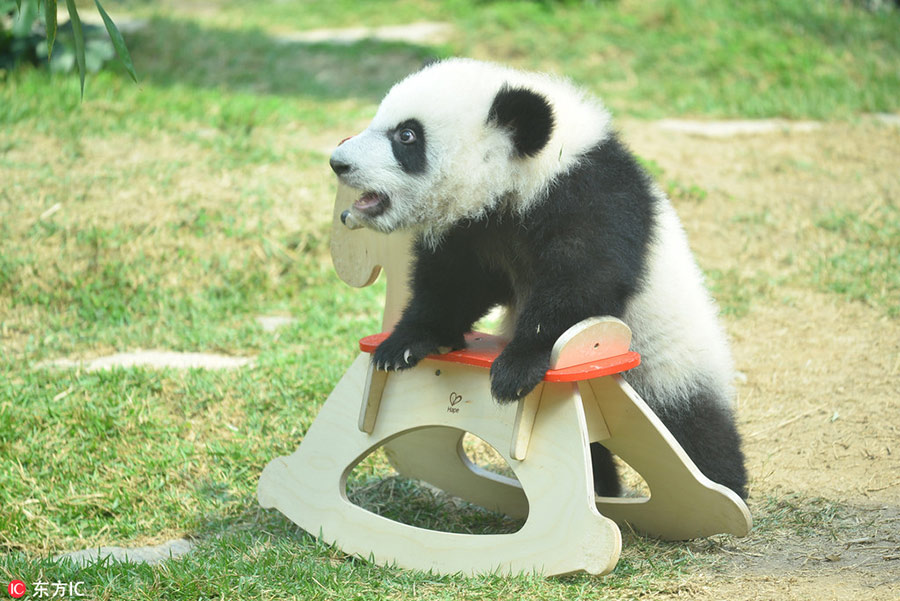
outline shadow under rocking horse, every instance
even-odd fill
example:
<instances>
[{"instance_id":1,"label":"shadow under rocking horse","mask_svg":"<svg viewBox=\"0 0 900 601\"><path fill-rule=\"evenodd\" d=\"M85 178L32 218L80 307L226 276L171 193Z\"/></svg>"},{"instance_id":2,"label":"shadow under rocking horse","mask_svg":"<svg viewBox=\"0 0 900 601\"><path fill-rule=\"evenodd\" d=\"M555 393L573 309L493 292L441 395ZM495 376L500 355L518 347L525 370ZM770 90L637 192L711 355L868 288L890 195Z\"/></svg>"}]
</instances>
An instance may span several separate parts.
<instances>
[{"instance_id":1,"label":"shadow under rocking horse","mask_svg":"<svg viewBox=\"0 0 900 601\"><path fill-rule=\"evenodd\" d=\"M638 531L667 540L682 540L722 533L746 536L751 526L750 512L737 494L703 475L653 412L619 374L639 364L639 354L629 351L631 332L623 322L611 317L595 317L574 325L557 340L544 381L519 402L500 405L491 398L489 369L505 343L498 337L475 333L468 335L466 349L428 357L413 368L399 373L374 370L369 355L388 334L371 335L360 341L361 352L330 395L295 454L270 461L257 485L260 505L275 508L310 533L351 553L385 564L443 573L535 572L552 575L583 571L601 575L615 568L622 544L618 523L628 523ZM403 524L372 513L348 500L345 489L348 475L359 462L382 445L396 470L405 477L422 480L471 503L526 520L520 531L507 534L464 534L435 531ZM345 226L340 216L358 195L341 185L334 208L331 249L334 265L341 279L353 287L370 286L383 268L388 279L382 330L389 333L407 302L411 237L402 233L384 234ZM650 490L649 498L616 498L595 496L589 444L597 441L640 473ZM503 477L472 464L461 444L468 431L492 445L512 468L516 478Z\"/></svg>"}]
</instances>

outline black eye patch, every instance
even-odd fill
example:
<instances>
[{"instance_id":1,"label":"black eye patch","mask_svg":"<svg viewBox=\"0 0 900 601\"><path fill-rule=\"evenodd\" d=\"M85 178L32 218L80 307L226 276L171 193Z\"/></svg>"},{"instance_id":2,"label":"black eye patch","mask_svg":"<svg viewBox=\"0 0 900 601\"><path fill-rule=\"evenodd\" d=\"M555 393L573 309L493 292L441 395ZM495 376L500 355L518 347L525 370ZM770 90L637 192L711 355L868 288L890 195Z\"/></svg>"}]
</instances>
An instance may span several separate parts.
<instances>
[{"instance_id":1,"label":"black eye patch","mask_svg":"<svg viewBox=\"0 0 900 601\"><path fill-rule=\"evenodd\" d=\"M388 132L391 142L393 153L404 172L412 174L424 173L427 165L427 160L425 152L426 144L424 129L421 123L414 118L400 123L397 127Z\"/></svg>"}]
</instances>

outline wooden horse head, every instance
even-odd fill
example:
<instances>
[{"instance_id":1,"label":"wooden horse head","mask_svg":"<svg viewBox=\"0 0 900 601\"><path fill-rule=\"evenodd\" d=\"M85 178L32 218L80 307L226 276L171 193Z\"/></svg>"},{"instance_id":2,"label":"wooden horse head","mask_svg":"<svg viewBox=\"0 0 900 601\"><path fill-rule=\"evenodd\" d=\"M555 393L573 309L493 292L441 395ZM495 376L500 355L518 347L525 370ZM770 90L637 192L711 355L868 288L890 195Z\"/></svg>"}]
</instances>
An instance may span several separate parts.
<instances>
[{"instance_id":1,"label":"wooden horse head","mask_svg":"<svg viewBox=\"0 0 900 601\"><path fill-rule=\"evenodd\" d=\"M331 253L335 269L342 281L353 287L364 287L373 284L382 270L386 272L387 286L382 325L382 331L391 330L398 320L409 299L410 249L413 237L408 232L397 232L387 235L363 227L349 218L348 209L359 196L360 192L339 183L334 207L332 223Z\"/></svg>"}]
</instances>

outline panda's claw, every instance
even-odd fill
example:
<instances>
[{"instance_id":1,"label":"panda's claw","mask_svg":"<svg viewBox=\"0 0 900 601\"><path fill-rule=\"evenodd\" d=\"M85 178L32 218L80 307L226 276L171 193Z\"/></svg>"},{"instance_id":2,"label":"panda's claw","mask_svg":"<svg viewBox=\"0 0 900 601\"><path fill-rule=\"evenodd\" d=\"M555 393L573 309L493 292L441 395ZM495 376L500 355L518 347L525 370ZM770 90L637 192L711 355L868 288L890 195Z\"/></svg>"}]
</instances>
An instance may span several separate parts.
<instances>
[{"instance_id":1,"label":"panda's claw","mask_svg":"<svg viewBox=\"0 0 900 601\"><path fill-rule=\"evenodd\" d=\"M422 337L421 333L409 334L404 330L396 330L376 348L373 354L372 360L376 368L386 371L398 371L412 368L428 355L437 351L439 342L428 337Z\"/></svg>"}]
</instances>

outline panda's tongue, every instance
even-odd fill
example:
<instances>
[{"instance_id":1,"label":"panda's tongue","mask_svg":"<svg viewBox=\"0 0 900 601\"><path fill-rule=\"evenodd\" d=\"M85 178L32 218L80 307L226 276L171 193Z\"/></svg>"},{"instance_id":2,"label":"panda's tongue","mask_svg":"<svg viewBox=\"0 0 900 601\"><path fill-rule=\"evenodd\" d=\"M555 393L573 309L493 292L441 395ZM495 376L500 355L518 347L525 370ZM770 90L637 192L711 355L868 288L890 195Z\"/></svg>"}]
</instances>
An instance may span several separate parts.
<instances>
[{"instance_id":1,"label":"panda's tongue","mask_svg":"<svg viewBox=\"0 0 900 601\"><path fill-rule=\"evenodd\" d=\"M361 197L354 203L356 208L364 211L372 208L377 206L381 201L381 199L379 195L375 193L366 193Z\"/></svg>"},{"instance_id":2,"label":"panda's tongue","mask_svg":"<svg viewBox=\"0 0 900 601\"><path fill-rule=\"evenodd\" d=\"M374 192L369 192L364 194L354 203L354 207L363 214L373 218L378 216L385 212L389 205L388 197Z\"/></svg>"}]
</instances>

